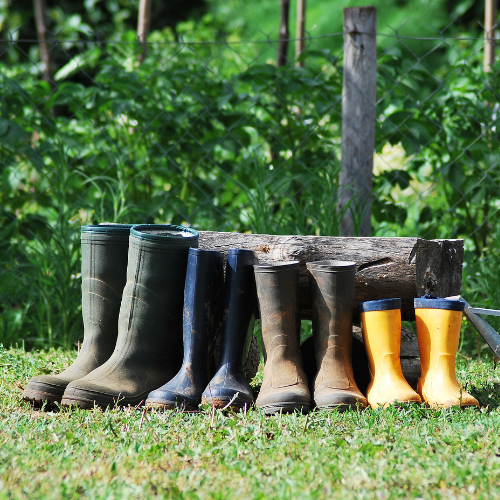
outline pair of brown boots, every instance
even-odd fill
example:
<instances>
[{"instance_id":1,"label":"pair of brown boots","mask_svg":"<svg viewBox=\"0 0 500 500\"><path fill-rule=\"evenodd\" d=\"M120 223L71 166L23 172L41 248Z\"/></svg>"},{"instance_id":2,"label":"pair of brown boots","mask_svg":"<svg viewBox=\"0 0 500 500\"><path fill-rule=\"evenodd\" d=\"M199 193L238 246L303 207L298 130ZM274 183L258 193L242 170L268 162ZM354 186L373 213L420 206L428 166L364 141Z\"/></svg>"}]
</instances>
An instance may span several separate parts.
<instances>
[{"instance_id":1,"label":"pair of brown boots","mask_svg":"<svg viewBox=\"0 0 500 500\"><path fill-rule=\"evenodd\" d=\"M329 409L336 408L341 411L367 407L367 402L355 383L351 361L352 337L352 312L354 305L355 263L340 261L320 261L307 264L311 293L311 301L316 362L318 369L315 377L312 398L303 368L300 347L300 308L298 296L299 274L299 262L289 262L272 265L255 265L254 269L260 308L263 347L265 362L263 383L256 404L267 414L288 413L296 410L306 412L310 410L312 403L319 409Z\"/></svg>"}]
</instances>

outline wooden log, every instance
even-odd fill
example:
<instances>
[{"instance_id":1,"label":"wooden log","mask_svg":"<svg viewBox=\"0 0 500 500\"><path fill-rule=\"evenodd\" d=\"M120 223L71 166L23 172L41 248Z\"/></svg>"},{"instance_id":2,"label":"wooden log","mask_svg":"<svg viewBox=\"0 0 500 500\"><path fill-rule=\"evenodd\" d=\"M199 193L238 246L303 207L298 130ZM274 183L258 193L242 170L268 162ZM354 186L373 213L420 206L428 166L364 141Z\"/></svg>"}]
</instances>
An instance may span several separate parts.
<instances>
[{"instance_id":1,"label":"wooden log","mask_svg":"<svg viewBox=\"0 0 500 500\"><path fill-rule=\"evenodd\" d=\"M371 232L372 175L375 134L376 82L377 76L376 37L376 7L353 7L343 9L344 43L344 64L342 106L342 142L341 146L342 164L339 180L340 189L339 198L339 213L343 213L341 224L342 234L346 236L358 235L369 236Z\"/></svg>"},{"instance_id":2,"label":"wooden log","mask_svg":"<svg viewBox=\"0 0 500 500\"><path fill-rule=\"evenodd\" d=\"M362 301L397 297L402 299L402 320L414 320L413 299L426 293L433 293L442 297L460 294L464 251L463 240L425 240L417 238L353 237L286 236L200 231L199 247L207 249L218 250L226 256L229 248L246 248L255 251L260 262L275 262L296 260L300 262L299 289L302 319L311 319L311 310L306 262L322 260L349 260L357 263L354 316L356 321L358 317L356 305Z\"/></svg>"}]
</instances>

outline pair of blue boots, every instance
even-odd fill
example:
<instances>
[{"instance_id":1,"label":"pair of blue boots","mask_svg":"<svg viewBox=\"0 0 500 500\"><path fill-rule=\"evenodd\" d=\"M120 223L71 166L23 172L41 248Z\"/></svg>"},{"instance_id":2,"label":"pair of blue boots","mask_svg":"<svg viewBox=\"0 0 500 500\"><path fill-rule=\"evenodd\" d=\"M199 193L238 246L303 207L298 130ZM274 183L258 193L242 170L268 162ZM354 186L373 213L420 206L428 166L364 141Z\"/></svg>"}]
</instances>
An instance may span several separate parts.
<instances>
[{"instance_id":1,"label":"pair of blue boots","mask_svg":"<svg viewBox=\"0 0 500 500\"><path fill-rule=\"evenodd\" d=\"M217 251L190 248L189 252L184 295L183 332L184 357L182 367L175 377L163 386L150 393L146 401L146 407L171 410L177 408L187 411L196 411L201 403L207 403L216 408L242 409L251 406L254 400L253 393L245 377L242 361L250 346L257 304L257 297L253 267L258 261L253 251L244 249L228 249L225 282L223 287L223 256ZM221 319L221 350L219 367L212 379L209 375L211 344L214 340L219 323Z\"/></svg>"}]
</instances>

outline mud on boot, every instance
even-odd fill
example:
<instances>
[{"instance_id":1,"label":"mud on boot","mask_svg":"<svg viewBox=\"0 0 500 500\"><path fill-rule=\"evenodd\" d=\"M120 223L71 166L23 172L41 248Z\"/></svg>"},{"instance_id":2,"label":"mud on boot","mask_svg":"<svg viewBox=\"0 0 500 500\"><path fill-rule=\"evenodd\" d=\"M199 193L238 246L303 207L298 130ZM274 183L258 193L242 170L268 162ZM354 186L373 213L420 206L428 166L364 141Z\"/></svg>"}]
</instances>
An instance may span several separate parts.
<instances>
[{"instance_id":1,"label":"mud on boot","mask_svg":"<svg viewBox=\"0 0 500 500\"><path fill-rule=\"evenodd\" d=\"M320 261L307 263L311 295L312 321L313 337L318 370L314 380L314 403L318 409L336 409L340 411L363 409L367 407L367 401L357 386L354 377L351 358L352 354L352 315L354 304L355 278L356 268L355 262L339 261Z\"/></svg>"}]
</instances>

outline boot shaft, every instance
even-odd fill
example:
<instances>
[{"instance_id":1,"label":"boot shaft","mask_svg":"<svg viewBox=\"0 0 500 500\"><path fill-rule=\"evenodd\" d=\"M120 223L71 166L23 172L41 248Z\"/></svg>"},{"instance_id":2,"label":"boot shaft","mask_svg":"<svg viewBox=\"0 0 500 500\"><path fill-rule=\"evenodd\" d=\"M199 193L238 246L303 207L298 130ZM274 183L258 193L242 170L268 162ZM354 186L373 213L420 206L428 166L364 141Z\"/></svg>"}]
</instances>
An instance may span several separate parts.
<instances>
[{"instance_id":1,"label":"boot shaft","mask_svg":"<svg viewBox=\"0 0 500 500\"><path fill-rule=\"evenodd\" d=\"M183 326L184 365L188 363L195 363L198 367L203 366L208 376L209 356L212 350L212 346L220 319L223 294L224 279L222 255L218 251L204 250L190 247L188 259L184 295Z\"/></svg>"},{"instance_id":2,"label":"boot shaft","mask_svg":"<svg viewBox=\"0 0 500 500\"><path fill-rule=\"evenodd\" d=\"M354 262L342 261L320 261L307 264L311 294L312 326L316 360L319 368L314 380L315 394L319 391L337 390L358 390L354 378L351 359L352 353L352 311L354 304L354 295L356 267ZM340 396L331 391L331 401ZM324 401L325 396L317 398Z\"/></svg>"},{"instance_id":3,"label":"boot shaft","mask_svg":"<svg viewBox=\"0 0 500 500\"><path fill-rule=\"evenodd\" d=\"M455 359L459 344L460 333L464 306L463 302L441 299L414 299L417 333L420 355L422 373L426 373L429 369L434 370L438 370L438 364L443 361L443 356L445 356L453 366L453 372L454 374Z\"/></svg>"},{"instance_id":4,"label":"boot shaft","mask_svg":"<svg viewBox=\"0 0 500 500\"><path fill-rule=\"evenodd\" d=\"M354 304L355 278L356 268L354 262L340 261L321 261L307 264L310 285L312 317L312 326L315 337L316 354L321 356L322 351L332 348L346 349L350 358L352 343L352 312Z\"/></svg>"},{"instance_id":5,"label":"boot shaft","mask_svg":"<svg viewBox=\"0 0 500 500\"><path fill-rule=\"evenodd\" d=\"M117 344L119 350L134 344L137 352L152 350L140 340L153 334L159 352L169 351L170 339L169 332L175 333L176 340L180 340L182 330L183 296L189 248L198 244L198 233L188 228L170 225L140 225L133 228L130 233L127 275L127 282L124 289L119 318L119 334Z\"/></svg>"},{"instance_id":6,"label":"boot shaft","mask_svg":"<svg viewBox=\"0 0 500 500\"><path fill-rule=\"evenodd\" d=\"M222 322L221 344L222 348L220 366L229 363L239 367L248 351L253 331L255 315L257 304L257 295L253 267L258 261L253 251L244 249L229 249L227 259L224 292L224 302Z\"/></svg>"},{"instance_id":7,"label":"boot shaft","mask_svg":"<svg viewBox=\"0 0 500 500\"><path fill-rule=\"evenodd\" d=\"M87 279L95 278L105 282L109 286L117 293L121 293L126 281L126 271L128 259L128 251L130 230L133 226L130 224L117 224L107 225L89 225L81 227L82 263L82 283Z\"/></svg>"},{"instance_id":8,"label":"boot shaft","mask_svg":"<svg viewBox=\"0 0 500 500\"><path fill-rule=\"evenodd\" d=\"M302 368L302 361L300 349L300 311L298 297L298 285L299 265L297 261L267 265L258 265L254 266L260 311L262 338L265 355L264 379L261 390L264 394L270 388L278 389L293 386L304 381L307 386L305 375Z\"/></svg>"},{"instance_id":9,"label":"boot shaft","mask_svg":"<svg viewBox=\"0 0 500 500\"><path fill-rule=\"evenodd\" d=\"M400 362L401 330L401 303L400 299L384 299L382 300L365 302L359 305L363 334L363 338L369 363L370 372L373 378L378 370L381 375L387 371L394 372L394 375L403 377Z\"/></svg>"},{"instance_id":10,"label":"boot shaft","mask_svg":"<svg viewBox=\"0 0 500 500\"><path fill-rule=\"evenodd\" d=\"M118 332L118 318L123 291L126 281L128 256L129 236L132 225L116 225L97 225L83 226L81 231L82 253L82 312L84 324L84 340L80 356L79 364L90 355L91 360L84 364L92 367L96 364L95 359L101 364L110 356L114 349Z\"/></svg>"},{"instance_id":11,"label":"boot shaft","mask_svg":"<svg viewBox=\"0 0 500 500\"><path fill-rule=\"evenodd\" d=\"M263 343L265 347L266 353L273 352L277 354L276 349L281 347L279 355L286 358L293 354L289 351L294 351L298 349L300 337L300 311L298 297L298 278L299 262L287 262L273 265L255 265L254 267L260 313Z\"/></svg>"}]
</instances>

